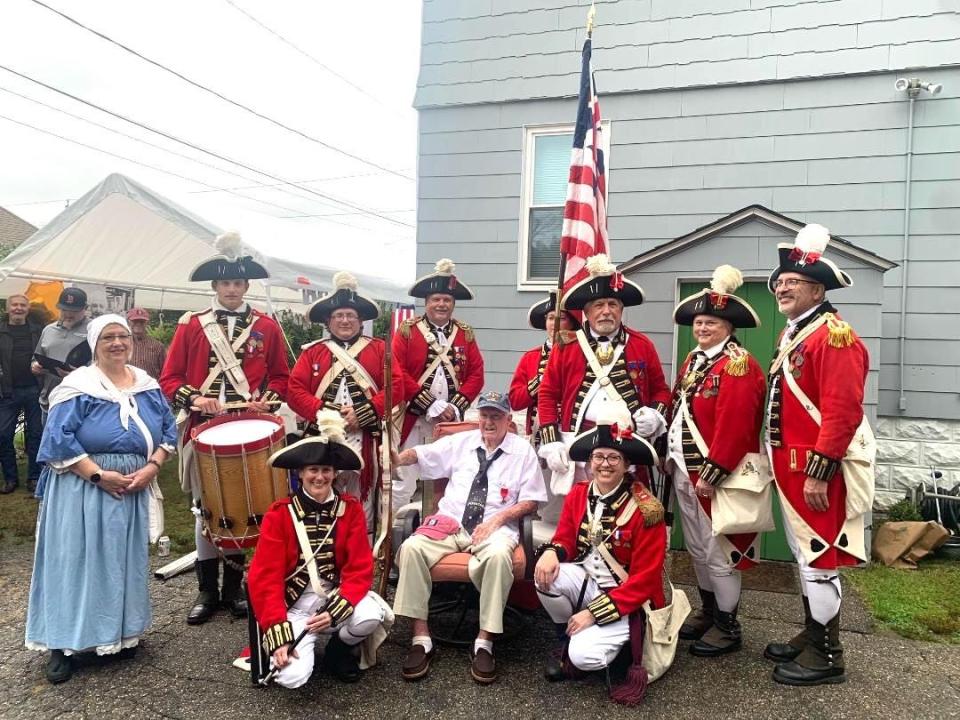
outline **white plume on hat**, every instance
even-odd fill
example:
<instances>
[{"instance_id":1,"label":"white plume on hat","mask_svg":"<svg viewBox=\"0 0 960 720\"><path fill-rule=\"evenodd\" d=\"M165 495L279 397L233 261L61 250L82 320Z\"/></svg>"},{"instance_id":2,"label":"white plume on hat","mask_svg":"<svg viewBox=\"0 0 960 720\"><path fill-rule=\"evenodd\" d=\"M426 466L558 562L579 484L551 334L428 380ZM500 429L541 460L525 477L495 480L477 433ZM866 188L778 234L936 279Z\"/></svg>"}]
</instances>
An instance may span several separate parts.
<instances>
[{"instance_id":1,"label":"white plume on hat","mask_svg":"<svg viewBox=\"0 0 960 720\"><path fill-rule=\"evenodd\" d=\"M215 246L216 250L233 263L240 257L244 255L244 248L240 233L236 231L228 231L216 237Z\"/></svg>"},{"instance_id":2,"label":"white plume on hat","mask_svg":"<svg viewBox=\"0 0 960 720\"><path fill-rule=\"evenodd\" d=\"M448 258L442 258L435 263L435 272L442 274L453 274L456 268L455 262Z\"/></svg>"},{"instance_id":3,"label":"white plume on hat","mask_svg":"<svg viewBox=\"0 0 960 720\"><path fill-rule=\"evenodd\" d=\"M319 409L316 418L317 427L321 437L325 438L326 440L340 443L344 441L346 436L345 430L346 426L345 420L338 412L327 409Z\"/></svg>"},{"instance_id":4,"label":"white plume on hat","mask_svg":"<svg viewBox=\"0 0 960 720\"><path fill-rule=\"evenodd\" d=\"M808 224L801 229L798 233L795 240L795 246L804 253L809 253L814 252L822 255L828 245L830 238L829 230L824 226L817 224Z\"/></svg>"},{"instance_id":5,"label":"white plume on hat","mask_svg":"<svg viewBox=\"0 0 960 720\"><path fill-rule=\"evenodd\" d=\"M616 271L615 265L611 263L607 255L602 253L586 258L585 266L590 276L610 275Z\"/></svg>"},{"instance_id":6,"label":"white plume on hat","mask_svg":"<svg viewBox=\"0 0 960 720\"><path fill-rule=\"evenodd\" d=\"M358 282L355 276L349 272L345 271L339 271L333 275L332 283L333 281L334 290L345 289L356 291L358 286Z\"/></svg>"},{"instance_id":7,"label":"white plume on hat","mask_svg":"<svg viewBox=\"0 0 960 720\"><path fill-rule=\"evenodd\" d=\"M717 293L724 294L731 294L737 290L743 283L743 277L741 271L729 264L724 264L717 267L714 271L710 284L711 290Z\"/></svg>"}]
</instances>

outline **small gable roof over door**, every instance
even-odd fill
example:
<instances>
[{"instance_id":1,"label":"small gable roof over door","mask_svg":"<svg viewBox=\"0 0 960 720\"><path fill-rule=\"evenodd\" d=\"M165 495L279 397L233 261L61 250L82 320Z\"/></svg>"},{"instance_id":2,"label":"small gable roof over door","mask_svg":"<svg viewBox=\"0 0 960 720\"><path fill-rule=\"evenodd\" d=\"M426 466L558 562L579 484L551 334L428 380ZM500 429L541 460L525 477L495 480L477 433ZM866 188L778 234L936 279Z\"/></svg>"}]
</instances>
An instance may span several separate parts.
<instances>
[{"instance_id":1,"label":"small gable roof over door","mask_svg":"<svg viewBox=\"0 0 960 720\"><path fill-rule=\"evenodd\" d=\"M699 244L738 226L755 221L761 222L781 231L792 238L806 223L789 217L758 204L754 204L731 213L680 237L661 244L620 264L618 269L625 273L640 271L647 266ZM881 273L896 267L896 263L858 246L836 235L831 234L831 242L827 252L842 254L860 261L870 267L874 267Z\"/></svg>"}]
</instances>

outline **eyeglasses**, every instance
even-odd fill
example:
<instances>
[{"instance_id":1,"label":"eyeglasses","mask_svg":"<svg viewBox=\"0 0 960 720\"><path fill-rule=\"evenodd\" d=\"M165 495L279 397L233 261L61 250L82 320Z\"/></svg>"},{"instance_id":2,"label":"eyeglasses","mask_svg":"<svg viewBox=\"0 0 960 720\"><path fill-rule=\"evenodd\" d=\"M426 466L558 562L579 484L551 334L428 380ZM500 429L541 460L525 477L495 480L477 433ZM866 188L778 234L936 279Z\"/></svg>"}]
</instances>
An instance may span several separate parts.
<instances>
[{"instance_id":1,"label":"eyeglasses","mask_svg":"<svg viewBox=\"0 0 960 720\"><path fill-rule=\"evenodd\" d=\"M100 342L111 343L117 341L124 342L130 340L132 336L129 334L113 334L109 335L101 335L98 340Z\"/></svg>"},{"instance_id":2,"label":"eyeglasses","mask_svg":"<svg viewBox=\"0 0 960 720\"><path fill-rule=\"evenodd\" d=\"M348 312L335 312L330 315L330 321L355 320L359 320L359 317L357 313L350 311Z\"/></svg>"},{"instance_id":3,"label":"eyeglasses","mask_svg":"<svg viewBox=\"0 0 960 720\"><path fill-rule=\"evenodd\" d=\"M790 278L786 279L778 279L772 283L775 290L780 288L795 289L800 284L820 284L814 281L813 281L796 278Z\"/></svg>"},{"instance_id":4,"label":"eyeglasses","mask_svg":"<svg viewBox=\"0 0 960 720\"><path fill-rule=\"evenodd\" d=\"M619 464L623 459L621 455L617 454L612 454L606 455L599 453L592 453L590 457L592 461L602 465L603 464L607 464L613 466Z\"/></svg>"}]
</instances>

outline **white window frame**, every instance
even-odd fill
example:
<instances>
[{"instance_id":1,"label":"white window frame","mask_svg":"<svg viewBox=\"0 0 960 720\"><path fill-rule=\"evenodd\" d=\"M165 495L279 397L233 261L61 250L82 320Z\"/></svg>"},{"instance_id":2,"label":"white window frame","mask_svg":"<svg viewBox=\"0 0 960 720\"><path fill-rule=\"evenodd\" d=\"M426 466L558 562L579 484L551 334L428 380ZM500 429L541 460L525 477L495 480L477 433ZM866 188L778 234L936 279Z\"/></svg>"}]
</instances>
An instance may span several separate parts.
<instances>
[{"instance_id":1,"label":"white window frame","mask_svg":"<svg viewBox=\"0 0 960 720\"><path fill-rule=\"evenodd\" d=\"M536 138L541 136L573 134L576 126L571 123L555 124L524 125L523 130L521 194L518 241L517 290L521 292L542 292L556 286L556 279L547 280L529 279L527 275L529 244L529 232L530 210L532 206ZM609 197L610 179L609 163L611 139L611 121L601 119L602 144L606 165L607 196Z\"/></svg>"}]
</instances>

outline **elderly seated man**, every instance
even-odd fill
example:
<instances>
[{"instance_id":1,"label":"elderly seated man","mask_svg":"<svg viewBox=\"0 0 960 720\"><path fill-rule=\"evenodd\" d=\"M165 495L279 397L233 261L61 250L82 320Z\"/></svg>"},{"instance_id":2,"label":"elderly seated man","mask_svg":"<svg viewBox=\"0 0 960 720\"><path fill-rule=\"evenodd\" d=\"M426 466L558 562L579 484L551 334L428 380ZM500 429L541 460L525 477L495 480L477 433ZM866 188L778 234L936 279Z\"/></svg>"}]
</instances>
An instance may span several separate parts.
<instances>
[{"instance_id":1,"label":"elderly seated man","mask_svg":"<svg viewBox=\"0 0 960 720\"><path fill-rule=\"evenodd\" d=\"M547 498L538 459L530 444L509 431L512 416L508 400L505 394L486 392L478 399L479 429L444 437L429 445L420 445L393 455L395 465L418 465L421 478L450 478L436 514L424 519L418 531L404 542L398 551L399 579L395 594L394 613L414 619L412 645L401 670L404 680L417 680L427 675L434 652L428 624L428 609L432 586L430 569L445 556L459 552L470 552L469 577L480 593L480 630L472 652L471 675L477 682L487 685L496 679L492 637L503 632L503 614L513 579L513 553L517 545L519 518L534 511Z\"/></svg>"}]
</instances>

